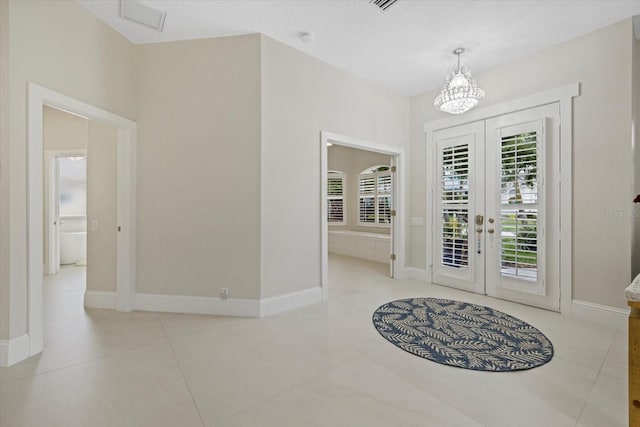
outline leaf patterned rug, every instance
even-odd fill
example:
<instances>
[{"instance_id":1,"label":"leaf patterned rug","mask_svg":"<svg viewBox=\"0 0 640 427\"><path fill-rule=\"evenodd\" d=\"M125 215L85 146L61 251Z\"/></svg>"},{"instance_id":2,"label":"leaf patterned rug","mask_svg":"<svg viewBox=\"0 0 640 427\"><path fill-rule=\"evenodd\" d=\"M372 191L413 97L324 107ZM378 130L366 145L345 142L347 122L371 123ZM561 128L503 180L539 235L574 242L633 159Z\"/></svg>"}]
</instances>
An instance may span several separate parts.
<instances>
[{"instance_id":1,"label":"leaf patterned rug","mask_svg":"<svg viewBox=\"0 0 640 427\"><path fill-rule=\"evenodd\" d=\"M439 363L467 369L499 372L531 369L546 364L553 356L553 346L548 338L533 326L519 319L492 308L453 300L430 298L413 298L393 301L380 306L373 314L373 324L381 335L391 343L412 354Z\"/></svg>"}]
</instances>

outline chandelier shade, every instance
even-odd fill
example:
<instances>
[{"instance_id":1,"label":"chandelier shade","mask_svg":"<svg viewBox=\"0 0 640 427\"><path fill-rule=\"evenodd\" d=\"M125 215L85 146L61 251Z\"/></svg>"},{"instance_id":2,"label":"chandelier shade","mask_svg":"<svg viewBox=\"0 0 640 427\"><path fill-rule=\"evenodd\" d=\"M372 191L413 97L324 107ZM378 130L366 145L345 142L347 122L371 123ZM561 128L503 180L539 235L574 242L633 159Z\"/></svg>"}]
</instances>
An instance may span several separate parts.
<instances>
[{"instance_id":1,"label":"chandelier shade","mask_svg":"<svg viewBox=\"0 0 640 427\"><path fill-rule=\"evenodd\" d=\"M479 100L483 98L485 94L484 90L477 86L476 82L471 76L470 67L460 65L460 55L464 52L464 48L458 48L452 52L458 57L456 67L449 70L446 81L442 88L440 94L434 99L434 106L441 111L452 114L462 114L477 105Z\"/></svg>"}]
</instances>

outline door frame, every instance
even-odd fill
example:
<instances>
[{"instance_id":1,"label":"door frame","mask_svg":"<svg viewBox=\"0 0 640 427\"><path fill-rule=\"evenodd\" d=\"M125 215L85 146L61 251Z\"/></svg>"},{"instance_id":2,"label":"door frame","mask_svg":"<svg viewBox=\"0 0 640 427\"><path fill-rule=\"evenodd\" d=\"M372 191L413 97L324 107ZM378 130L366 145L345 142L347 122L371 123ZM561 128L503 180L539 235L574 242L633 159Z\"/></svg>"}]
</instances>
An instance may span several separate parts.
<instances>
[{"instance_id":1,"label":"door frame","mask_svg":"<svg viewBox=\"0 0 640 427\"><path fill-rule=\"evenodd\" d=\"M548 242L548 244L558 244L560 256L560 313L571 314L572 288L572 149L573 144L572 133L572 99L580 95L580 83L577 82L532 95L473 110L463 115L448 117L423 124L423 131L426 135L426 201L433 200L436 180L434 167L435 161L434 145L432 136L435 131L483 120L552 103L559 103L560 109L560 140L557 154L560 159L559 169L557 173L559 187L557 203L559 207L558 212L560 217L558 223L566 225L555 231L559 237L558 242ZM433 275L433 249L430 243L433 239L435 221L433 209L426 208L426 224L428 224L426 235L426 251L427 281L432 283Z\"/></svg>"},{"instance_id":2,"label":"door frame","mask_svg":"<svg viewBox=\"0 0 640 427\"><path fill-rule=\"evenodd\" d=\"M87 156L87 149L78 149L76 150L46 150L44 153L44 186L43 190L44 196L44 239L43 243L44 247L44 275L56 274L60 270L59 259L59 230L60 224L52 225L56 220L58 193L58 182L59 176L56 163L59 158L75 156ZM58 260L53 263L52 260Z\"/></svg>"},{"instance_id":3,"label":"door frame","mask_svg":"<svg viewBox=\"0 0 640 427\"><path fill-rule=\"evenodd\" d=\"M43 164L43 106L47 106L102 122L117 128L117 179L117 217L119 230L117 238L117 278L116 307L118 311L131 311L135 289L136 199L136 173L137 123L99 108L35 84L28 82L27 132L27 230L28 234L27 249L27 274L29 356L40 353L44 347L43 333L44 329L43 302Z\"/></svg>"},{"instance_id":4,"label":"door frame","mask_svg":"<svg viewBox=\"0 0 640 427\"><path fill-rule=\"evenodd\" d=\"M405 262L405 223L404 219L406 210L405 185L405 152L403 148L386 145L325 131L320 131L321 175L321 240L320 244L321 256L321 277L322 299L328 300L328 232L327 209L327 182L328 156L327 143L330 142L337 145L385 154L392 157L392 165L396 166L396 171L393 182L393 208L399 212L392 222L392 244L391 251L396 254L395 263L392 268L395 278L402 278Z\"/></svg>"}]
</instances>

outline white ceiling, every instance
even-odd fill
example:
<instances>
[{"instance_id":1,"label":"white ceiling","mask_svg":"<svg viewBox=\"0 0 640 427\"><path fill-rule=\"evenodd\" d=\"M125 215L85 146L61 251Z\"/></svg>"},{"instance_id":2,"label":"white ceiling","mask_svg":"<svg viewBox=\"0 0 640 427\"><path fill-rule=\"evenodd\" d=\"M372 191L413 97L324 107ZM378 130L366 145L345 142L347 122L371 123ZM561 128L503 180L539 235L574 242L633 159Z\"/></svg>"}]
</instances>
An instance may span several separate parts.
<instances>
[{"instance_id":1,"label":"white ceiling","mask_svg":"<svg viewBox=\"0 0 640 427\"><path fill-rule=\"evenodd\" d=\"M443 82L447 68L456 63L451 51L460 45L467 49L462 61L471 65L474 74L579 36L640 13L640 0L538 0L534 1L514 0L489 1L481 0L400 0L384 13L365 0L140 0L144 4L167 12L163 33L119 17L119 0L76 0L82 5L135 44L257 33L263 34L401 94L412 96L440 86ZM300 38L300 32L312 32L313 42L304 44Z\"/></svg>"}]
</instances>

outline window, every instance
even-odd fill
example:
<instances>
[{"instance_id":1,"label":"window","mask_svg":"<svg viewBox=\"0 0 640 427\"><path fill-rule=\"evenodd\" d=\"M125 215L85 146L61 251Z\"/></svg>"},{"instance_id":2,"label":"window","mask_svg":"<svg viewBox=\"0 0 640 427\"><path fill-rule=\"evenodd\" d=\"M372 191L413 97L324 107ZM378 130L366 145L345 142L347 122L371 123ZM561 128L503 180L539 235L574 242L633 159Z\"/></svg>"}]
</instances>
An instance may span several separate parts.
<instances>
[{"instance_id":1,"label":"window","mask_svg":"<svg viewBox=\"0 0 640 427\"><path fill-rule=\"evenodd\" d=\"M391 224L392 198L392 180L391 171L389 166L380 165L369 168L365 170L359 175L358 186L359 202L358 207L358 224L366 226L380 226L387 227Z\"/></svg>"},{"instance_id":2,"label":"window","mask_svg":"<svg viewBox=\"0 0 640 427\"><path fill-rule=\"evenodd\" d=\"M327 218L329 225L346 225L345 212L345 176L343 172L335 171L328 171L327 194Z\"/></svg>"},{"instance_id":3,"label":"window","mask_svg":"<svg viewBox=\"0 0 640 427\"><path fill-rule=\"evenodd\" d=\"M87 202L86 194L87 190L86 171L86 157L66 157L58 159L59 181L59 213L61 217L82 217L86 216Z\"/></svg>"}]
</instances>

